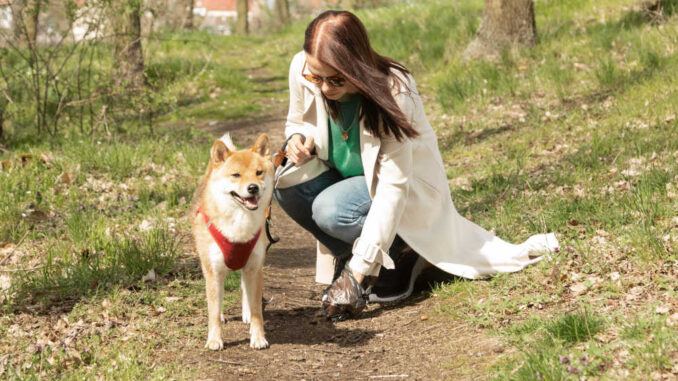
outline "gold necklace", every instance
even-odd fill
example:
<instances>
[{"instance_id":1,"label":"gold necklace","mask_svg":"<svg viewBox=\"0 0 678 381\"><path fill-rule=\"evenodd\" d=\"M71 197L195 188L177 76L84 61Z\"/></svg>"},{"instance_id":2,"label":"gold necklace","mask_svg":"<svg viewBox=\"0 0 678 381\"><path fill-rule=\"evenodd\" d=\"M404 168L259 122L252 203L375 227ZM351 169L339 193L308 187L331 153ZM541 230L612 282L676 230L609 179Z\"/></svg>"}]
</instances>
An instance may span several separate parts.
<instances>
[{"instance_id":1,"label":"gold necklace","mask_svg":"<svg viewBox=\"0 0 678 381\"><path fill-rule=\"evenodd\" d=\"M359 113L359 110L355 110L357 111L354 115L353 119L349 125L350 126L346 129L343 128L342 124L338 124L341 131L341 135L344 141L347 141L349 136L348 134L352 128L355 123ZM342 121L343 119L343 114L342 116Z\"/></svg>"}]
</instances>

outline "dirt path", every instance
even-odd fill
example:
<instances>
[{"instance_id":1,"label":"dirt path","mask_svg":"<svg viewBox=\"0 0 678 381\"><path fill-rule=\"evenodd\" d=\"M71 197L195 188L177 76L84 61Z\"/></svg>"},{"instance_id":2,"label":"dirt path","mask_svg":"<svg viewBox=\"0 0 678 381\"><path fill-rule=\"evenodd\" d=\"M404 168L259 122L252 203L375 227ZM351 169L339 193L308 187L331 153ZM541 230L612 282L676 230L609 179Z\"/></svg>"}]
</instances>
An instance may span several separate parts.
<instances>
[{"instance_id":1,"label":"dirt path","mask_svg":"<svg viewBox=\"0 0 678 381\"><path fill-rule=\"evenodd\" d=\"M236 303L224 312L227 319L223 334L225 349L219 352L209 352L198 346L184 357L191 367L200 367L205 379L281 379L308 380L339 379L343 380L366 379L381 380L402 379L415 380L448 379L484 379L487 366L493 363L503 350L499 342L465 323L461 323L434 311L438 298L424 285L407 301L394 306L370 305L360 319L334 323L325 320L319 312L321 292L325 286L315 283L315 242L311 235L296 225L278 206L273 207L274 233L283 239L268 252L264 272L264 297L271 300L264 311L265 327L270 348L260 351L249 349L248 326L240 321L240 304ZM262 132L266 132L271 139L273 147L279 147L283 140L284 110L255 118L206 128L217 136L227 131L239 145L248 146Z\"/></svg>"}]
</instances>

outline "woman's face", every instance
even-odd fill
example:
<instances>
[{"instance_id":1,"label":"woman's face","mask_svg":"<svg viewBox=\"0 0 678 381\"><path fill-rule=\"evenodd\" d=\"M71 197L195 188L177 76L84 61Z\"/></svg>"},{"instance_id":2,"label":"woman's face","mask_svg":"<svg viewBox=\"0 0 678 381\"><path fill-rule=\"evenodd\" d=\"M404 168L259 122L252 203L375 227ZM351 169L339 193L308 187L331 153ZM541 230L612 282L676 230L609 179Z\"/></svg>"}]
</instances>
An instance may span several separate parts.
<instances>
[{"instance_id":1,"label":"woman's face","mask_svg":"<svg viewBox=\"0 0 678 381\"><path fill-rule=\"evenodd\" d=\"M358 90L353 84L346 80L343 87L335 87L331 85L326 81L323 81L319 86L323 94L330 100L341 101L348 99L352 95L358 93ZM314 57L314 56L307 54L306 56L307 70L312 74L326 78L336 76L341 77L338 71Z\"/></svg>"}]
</instances>

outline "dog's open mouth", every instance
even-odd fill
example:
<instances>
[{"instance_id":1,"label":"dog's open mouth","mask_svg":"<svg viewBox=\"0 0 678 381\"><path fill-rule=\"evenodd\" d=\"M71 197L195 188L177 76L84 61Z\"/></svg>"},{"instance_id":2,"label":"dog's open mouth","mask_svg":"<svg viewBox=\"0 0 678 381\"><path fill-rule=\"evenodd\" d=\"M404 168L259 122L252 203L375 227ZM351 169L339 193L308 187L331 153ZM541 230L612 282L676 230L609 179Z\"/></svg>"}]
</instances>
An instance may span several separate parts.
<instances>
[{"instance_id":1,"label":"dog's open mouth","mask_svg":"<svg viewBox=\"0 0 678 381\"><path fill-rule=\"evenodd\" d=\"M258 207L259 196L254 196L247 198L240 197L236 192L231 192L232 197L243 205L246 209L251 210L256 210Z\"/></svg>"}]
</instances>

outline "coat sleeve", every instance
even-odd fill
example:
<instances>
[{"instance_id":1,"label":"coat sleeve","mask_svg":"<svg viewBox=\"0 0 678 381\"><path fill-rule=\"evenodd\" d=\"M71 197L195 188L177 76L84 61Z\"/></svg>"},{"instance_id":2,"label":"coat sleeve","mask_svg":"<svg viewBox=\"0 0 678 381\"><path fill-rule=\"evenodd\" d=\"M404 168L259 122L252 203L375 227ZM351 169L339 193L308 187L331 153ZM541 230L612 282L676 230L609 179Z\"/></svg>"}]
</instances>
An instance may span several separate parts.
<instances>
[{"instance_id":1,"label":"coat sleeve","mask_svg":"<svg viewBox=\"0 0 678 381\"><path fill-rule=\"evenodd\" d=\"M301 134L304 136L309 136L308 126L303 122L304 106L304 97L302 85L300 82L301 78L300 72L305 58L303 52L296 54L290 65L289 79L290 104L285 129L285 135L287 139L294 134Z\"/></svg>"},{"instance_id":2,"label":"coat sleeve","mask_svg":"<svg viewBox=\"0 0 678 381\"><path fill-rule=\"evenodd\" d=\"M383 265L390 270L395 266L388 254L388 250L396 235L396 229L404 211L409 189L409 185L412 173L412 142L408 137L399 142L391 135L386 135L381 138L381 145L375 169L376 187L371 207L368 213L360 236L354 243L352 252L353 256L349 264L351 269L364 275L378 275L380 265ZM414 100L409 92L396 94L395 99L411 124L415 105Z\"/></svg>"}]
</instances>

